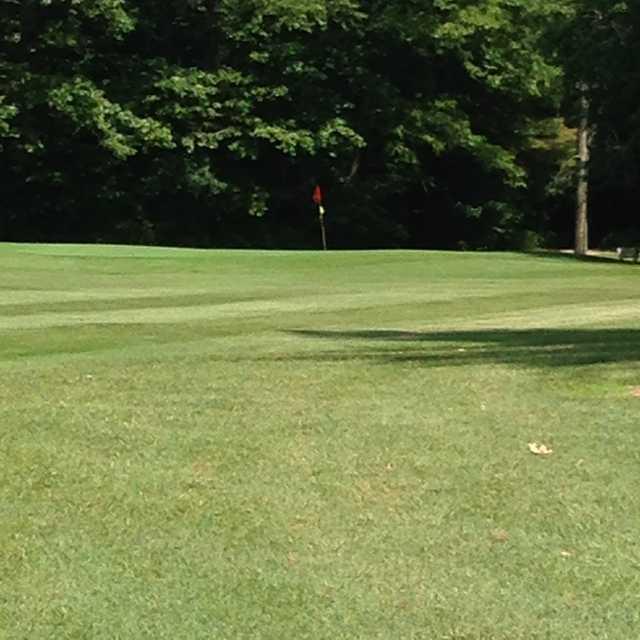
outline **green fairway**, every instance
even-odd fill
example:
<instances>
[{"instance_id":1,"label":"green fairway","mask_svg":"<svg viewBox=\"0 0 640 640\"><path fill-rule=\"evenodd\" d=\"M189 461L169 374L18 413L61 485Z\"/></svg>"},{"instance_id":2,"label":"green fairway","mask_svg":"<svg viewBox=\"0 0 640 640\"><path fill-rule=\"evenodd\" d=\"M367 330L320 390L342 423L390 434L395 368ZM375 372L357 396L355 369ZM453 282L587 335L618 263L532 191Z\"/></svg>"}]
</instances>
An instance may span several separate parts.
<instances>
[{"instance_id":1,"label":"green fairway","mask_svg":"<svg viewBox=\"0 0 640 640\"><path fill-rule=\"evenodd\" d=\"M511 254L394 252L310 253L0 244L0 639L208 640L215 639L634 640L640 630L640 271L635 265ZM550 457L532 455L527 446L534 441L554 449Z\"/></svg>"}]
</instances>

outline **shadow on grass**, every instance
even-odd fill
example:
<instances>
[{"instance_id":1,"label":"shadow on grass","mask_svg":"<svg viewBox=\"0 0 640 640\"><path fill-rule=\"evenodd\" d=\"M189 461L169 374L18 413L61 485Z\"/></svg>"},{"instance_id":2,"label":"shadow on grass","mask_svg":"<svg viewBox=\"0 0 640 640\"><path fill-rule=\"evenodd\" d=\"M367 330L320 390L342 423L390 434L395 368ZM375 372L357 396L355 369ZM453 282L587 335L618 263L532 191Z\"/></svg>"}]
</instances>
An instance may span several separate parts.
<instances>
[{"instance_id":1,"label":"shadow on grass","mask_svg":"<svg viewBox=\"0 0 640 640\"><path fill-rule=\"evenodd\" d=\"M595 364L640 362L640 329L573 329L481 330L470 331L451 331L417 332L380 330L360 331L344 331L300 330L292 332L300 337L320 338L343 343L340 348L315 355L314 359L329 360L369 359L385 363L400 362L417 362L432 366L498 363L536 367L582 366Z\"/></svg>"}]
</instances>

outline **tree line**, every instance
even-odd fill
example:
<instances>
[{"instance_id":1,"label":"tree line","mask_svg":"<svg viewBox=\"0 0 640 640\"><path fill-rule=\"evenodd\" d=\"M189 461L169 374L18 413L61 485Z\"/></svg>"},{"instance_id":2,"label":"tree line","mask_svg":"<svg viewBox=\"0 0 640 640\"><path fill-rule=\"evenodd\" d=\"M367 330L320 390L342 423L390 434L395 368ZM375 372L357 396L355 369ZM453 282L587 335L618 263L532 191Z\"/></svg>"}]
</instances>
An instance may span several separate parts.
<instances>
[{"instance_id":1,"label":"tree line","mask_svg":"<svg viewBox=\"0 0 640 640\"><path fill-rule=\"evenodd\" d=\"M565 246L578 242L588 197L591 242L613 244L638 242L640 106L636 99L640 77L640 3L603 0L55 0L0 0L0 151L3 173L0 185L0 240L124 242L247 247L317 247L321 243L312 192L321 185L330 247L531 248L538 245Z\"/></svg>"}]
</instances>

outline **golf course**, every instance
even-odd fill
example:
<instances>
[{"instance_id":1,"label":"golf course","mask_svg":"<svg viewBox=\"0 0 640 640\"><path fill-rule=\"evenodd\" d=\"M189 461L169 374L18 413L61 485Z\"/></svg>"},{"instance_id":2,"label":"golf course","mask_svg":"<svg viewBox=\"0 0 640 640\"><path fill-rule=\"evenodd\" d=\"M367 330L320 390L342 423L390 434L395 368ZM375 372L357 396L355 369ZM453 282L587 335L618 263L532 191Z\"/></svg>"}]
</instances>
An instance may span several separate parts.
<instances>
[{"instance_id":1,"label":"golf course","mask_svg":"<svg viewBox=\"0 0 640 640\"><path fill-rule=\"evenodd\" d=\"M635 264L551 254L397 251L326 252L201 250L142 247L2 243L0 247L0 632L1 640L339 640L634 640L640 630L640 270Z\"/></svg>"}]
</instances>

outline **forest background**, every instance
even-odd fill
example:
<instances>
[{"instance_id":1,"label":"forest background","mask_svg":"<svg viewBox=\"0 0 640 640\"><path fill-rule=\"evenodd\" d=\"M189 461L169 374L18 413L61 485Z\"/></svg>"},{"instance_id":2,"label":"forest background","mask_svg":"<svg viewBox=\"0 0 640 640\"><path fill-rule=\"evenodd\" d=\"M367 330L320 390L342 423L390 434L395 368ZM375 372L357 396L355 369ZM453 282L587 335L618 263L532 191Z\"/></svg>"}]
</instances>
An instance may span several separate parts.
<instances>
[{"instance_id":1,"label":"forest background","mask_svg":"<svg viewBox=\"0 0 640 640\"><path fill-rule=\"evenodd\" d=\"M603 248L640 243L637 215L640 196L640 2L602 0L87 0L0 0L0 240L114 242L221 247L317 248L321 241L312 193L318 184L323 191L330 248L389 248L526 249L574 246L578 177L589 180L590 244ZM580 131L589 145L590 160L577 156Z\"/></svg>"}]
</instances>

